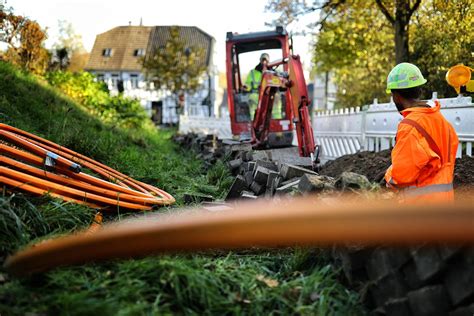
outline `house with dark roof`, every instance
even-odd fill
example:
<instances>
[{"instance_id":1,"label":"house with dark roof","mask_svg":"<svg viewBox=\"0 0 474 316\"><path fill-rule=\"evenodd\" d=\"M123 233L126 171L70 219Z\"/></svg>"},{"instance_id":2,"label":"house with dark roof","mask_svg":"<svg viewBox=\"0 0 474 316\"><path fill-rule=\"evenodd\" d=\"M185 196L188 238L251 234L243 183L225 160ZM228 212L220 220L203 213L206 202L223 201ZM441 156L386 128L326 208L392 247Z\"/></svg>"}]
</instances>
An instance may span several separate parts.
<instances>
[{"instance_id":1,"label":"house with dark roof","mask_svg":"<svg viewBox=\"0 0 474 316\"><path fill-rule=\"evenodd\" d=\"M140 60L152 55L156 50L166 45L170 35L170 26L134 26L130 25L117 27L97 35L88 63L84 69L96 75L98 80L105 82L113 95L121 92L126 96L139 99L144 108L149 112L153 120L159 124L176 123L179 119L176 109L176 97L168 91L156 90L152 83L147 82ZM201 79L202 83L201 88L195 93L184 96L184 111L193 115L200 114L204 116L214 116L216 71L213 62L213 55L215 39L197 27L191 26L178 26L181 37L189 47L201 47L205 52L202 62L208 69Z\"/></svg>"}]
</instances>

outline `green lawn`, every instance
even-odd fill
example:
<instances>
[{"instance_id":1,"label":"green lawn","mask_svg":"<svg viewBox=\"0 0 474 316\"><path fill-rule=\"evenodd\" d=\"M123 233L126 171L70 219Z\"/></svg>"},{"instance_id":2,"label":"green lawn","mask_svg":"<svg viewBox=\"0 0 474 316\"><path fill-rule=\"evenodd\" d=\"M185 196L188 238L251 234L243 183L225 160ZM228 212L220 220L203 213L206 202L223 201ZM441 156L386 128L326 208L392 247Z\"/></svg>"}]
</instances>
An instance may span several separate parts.
<instances>
[{"instance_id":1,"label":"green lawn","mask_svg":"<svg viewBox=\"0 0 474 316\"><path fill-rule=\"evenodd\" d=\"M173 255L57 269L48 273L20 279L10 277L4 270L0 270L0 315L145 315L168 314L260 314L357 315L364 313L357 294L348 290L338 282L338 271L331 266L324 252L314 249L253 250L249 251L201 253L189 255ZM145 123L140 127L129 129L101 121L89 114L88 109L78 104L39 78L21 72L0 61L0 121L39 135L106 164L137 179L162 188L177 198L176 206L157 211L170 211L183 204L183 194L187 192L210 194L217 198L223 198L233 179L221 162L208 171L204 171L203 164L194 154L180 149L170 140L175 130L156 130L151 124ZM33 242L86 227L91 223L95 210L47 198L34 198L17 193L12 194L4 190L0 197L0 264L5 260L6 255ZM109 215L106 220L118 220L128 213Z\"/></svg>"}]
</instances>

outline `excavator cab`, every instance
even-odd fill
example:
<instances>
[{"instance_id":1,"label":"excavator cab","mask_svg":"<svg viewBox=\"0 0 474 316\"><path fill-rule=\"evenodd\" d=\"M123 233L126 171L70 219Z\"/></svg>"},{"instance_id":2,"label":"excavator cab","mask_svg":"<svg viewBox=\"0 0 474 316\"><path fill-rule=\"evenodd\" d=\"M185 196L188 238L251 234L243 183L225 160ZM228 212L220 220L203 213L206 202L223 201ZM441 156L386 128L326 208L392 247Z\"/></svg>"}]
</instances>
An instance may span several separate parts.
<instances>
[{"instance_id":1,"label":"excavator cab","mask_svg":"<svg viewBox=\"0 0 474 316\"><path fill-rule=\"evenodd\" d=\"M287 59L290 55L290 47L288 34L283 27L277 27L272 31L239 34L228 32L226 38L226 71L228 95L228 102L231 124L231 128L234 138L241 140L250 140L252 124L255 114L256 104L258 104L258 91L250 91L245 84L248 75L258 62L261 53L269 53L271 61ZM293 133L294 127L291 120L291 105L289 101L288 90L279 92L274 95L272 116L270 121L267 145L271 147L282 147L291 146L293 139ZM288 71L288 64L280 64L277 69L267 69L277 71Z\"/></svg>"}]
</instances>

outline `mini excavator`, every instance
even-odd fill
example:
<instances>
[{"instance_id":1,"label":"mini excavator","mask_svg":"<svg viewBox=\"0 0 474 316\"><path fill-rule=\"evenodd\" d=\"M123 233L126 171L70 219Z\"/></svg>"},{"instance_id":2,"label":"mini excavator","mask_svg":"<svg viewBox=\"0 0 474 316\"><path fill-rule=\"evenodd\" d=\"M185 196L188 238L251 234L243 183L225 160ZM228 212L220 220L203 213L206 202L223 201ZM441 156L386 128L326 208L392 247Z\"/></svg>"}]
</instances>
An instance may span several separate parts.
<instances>
[{"instance_id":1,"label":"mini excavator","mask_svg":"<svg viewBox=\"0 0 474 316\"><path fill-rule=\"evenodd\" d=\"M309 109L310 102L300 57L293 54L292 42L284 28L278 25L275 30L271 31L240 34L228 32L226 40L226 65L228 98L232 135L237 139L244 141L250 141L254 148L269 148L288 147L292 145L295 131L297 136L299 156L304 157L310 157L314 164L318 162L319 147L315 143ZM281 59L270 63L263 69L261 82L258 92L258 103L255 113L250 113L249 94L244 87L240 65L240 55L250 52L281 49ZM272 116L275 101L280 102L281 112L277 117Z\"/></svg>"}]
</instances>

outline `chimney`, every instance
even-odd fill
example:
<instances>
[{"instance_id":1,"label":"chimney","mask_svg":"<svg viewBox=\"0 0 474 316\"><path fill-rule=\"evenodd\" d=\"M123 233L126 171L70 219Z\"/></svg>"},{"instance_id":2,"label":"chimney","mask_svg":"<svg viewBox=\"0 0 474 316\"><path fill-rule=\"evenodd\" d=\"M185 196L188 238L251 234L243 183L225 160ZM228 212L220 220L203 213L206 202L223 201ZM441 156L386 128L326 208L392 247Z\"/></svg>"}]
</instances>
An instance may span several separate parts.
<instances>
[{"instance_id":1,"label":"chimney","mask_svg":"<svg viewBox=\"0 0 474 316\"><path fill-rule=\"evenodd\" d=\"M132 22L130 20L129 22L129 26L131 26Z\"/></svg>"},{"instance_id":2,"label":"chimney","mask_svg":"<svg viewBox=\"0 0 474 316\"><path fill-rule=\"evenodd\" d=\"M140 22L139 26L143 26L143 24L142 17L140 18Z\"/></svg>"}]
</instances>

